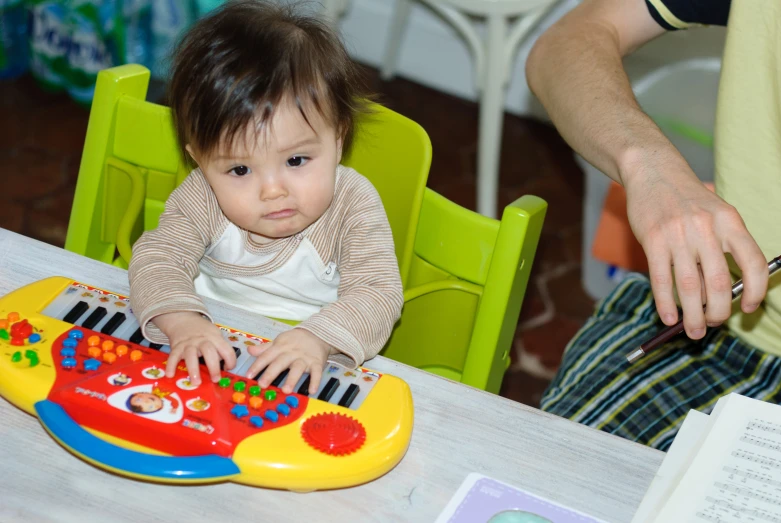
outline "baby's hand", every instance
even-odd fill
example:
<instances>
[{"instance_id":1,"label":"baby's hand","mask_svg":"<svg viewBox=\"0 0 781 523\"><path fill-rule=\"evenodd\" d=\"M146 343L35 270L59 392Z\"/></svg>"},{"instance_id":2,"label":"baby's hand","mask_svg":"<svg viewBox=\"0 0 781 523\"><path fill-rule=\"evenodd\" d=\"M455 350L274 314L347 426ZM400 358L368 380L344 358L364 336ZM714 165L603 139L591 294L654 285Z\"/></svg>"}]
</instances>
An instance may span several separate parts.
<instances>
[{"instance_id":1,"label":"baby's hand","mask_svg":"<svg viewBox=\"0 0 781 523\"><path fill-rule=\"evenodd\" d=\"M230 370L236 365L236 356L233 349L222 336L218 328L201 315L195 312L186 311L164 314L156 317L152 320L169 339L169 344L171 348L166 367L166 377L170 378L174 376L178 364L181 360L185 360L191 383L197 387L201 382L198 357L202 356L207 367L212 381L217 382L220 378L220 359L225 361L225 369Z\"/></svg>"},{"instance_id":2,"label":"baby's hand","mask_svg":"<svg viewBox=\"0 0 781 523\"><path fill-rule=\"evenodd\" d=\"M291 393L304 372L310 373L309 394L314 394L318 389L324 367L332 348L325 342L307 330L295 328L279 335L273 342L249 348L250 355L258 356L249 369L247 376L252 380L261 370L266 369L259 381L260 388L266 388L284 369L289 369L289 373L281 390L287 394Z\"/></svg>"}]
</instances>

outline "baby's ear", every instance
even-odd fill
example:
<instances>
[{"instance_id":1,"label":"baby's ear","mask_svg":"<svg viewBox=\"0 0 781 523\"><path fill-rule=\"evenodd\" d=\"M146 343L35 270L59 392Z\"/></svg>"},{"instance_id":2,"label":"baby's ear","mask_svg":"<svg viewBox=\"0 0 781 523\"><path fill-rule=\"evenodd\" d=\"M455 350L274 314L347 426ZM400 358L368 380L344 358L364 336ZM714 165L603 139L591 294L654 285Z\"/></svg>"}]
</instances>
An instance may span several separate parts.
<instances>
[{"instance_id":1,"label":"baby's ear","mask_svg":"<svg viewBox=\"0 0 781 523\"><path fill-rule=\"evenodd\" d=\"M196 157L195 156L194 152L189 143L185 145L185 149L190 157L194 163L199 165L199 163Z\"/></svg>"}]
</instances>

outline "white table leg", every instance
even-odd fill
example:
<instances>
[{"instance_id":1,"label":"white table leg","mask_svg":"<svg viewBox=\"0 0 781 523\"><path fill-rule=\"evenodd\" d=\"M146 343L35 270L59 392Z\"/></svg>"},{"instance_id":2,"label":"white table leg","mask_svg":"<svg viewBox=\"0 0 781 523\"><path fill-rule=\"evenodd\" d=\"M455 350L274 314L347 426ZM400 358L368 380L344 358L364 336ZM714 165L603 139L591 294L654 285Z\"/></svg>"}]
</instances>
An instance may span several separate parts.
<instances>
[{"instance_id":1,"label":"white table leg","mask_svg":"<svg viewBox=\"0 0 781 523\"><path fill-rule=\"evenodd\" d=\"M487 31L485 51L485 67L481 81L481 94L478 138L477 169L477 211L485 216L496 217L498 212L497 208L499 167L504 110L506 68L505 51L505 43L507 28L507 21L503 15L492 14L487 17Z\"/></svg>"},{"instance_id":2,"label":"white table leg","mask_svg":"<svg viewBox=\"0 0 781 523\"><path fill-rule=\"evenodd\" d=\"M402 38L408 22L411 8L412 0L396 0L386 40L386 44L380 72L380 77L384 80L389 80L395 75Z\"/></svg>"}]
</instances>

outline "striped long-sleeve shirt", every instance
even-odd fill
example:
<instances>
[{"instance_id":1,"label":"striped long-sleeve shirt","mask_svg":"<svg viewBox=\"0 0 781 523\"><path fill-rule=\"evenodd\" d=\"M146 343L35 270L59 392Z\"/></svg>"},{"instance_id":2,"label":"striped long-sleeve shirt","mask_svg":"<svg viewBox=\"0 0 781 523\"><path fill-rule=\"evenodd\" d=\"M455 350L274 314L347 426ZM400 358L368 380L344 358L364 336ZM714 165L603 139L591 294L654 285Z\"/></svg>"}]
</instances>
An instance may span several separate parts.
<instances>
[{"instance_id":1,"label":"striped long-sleeve shirt","mask_svg":"<svg viewBox=\"0 0 781 523\"><path fill-rule=\"evenodd\" d=\"M318 220L296 235L261 244L226 218L202 172L196 168L171 195L156 229L144 233L134 246L129 269L131 304L147 339L159 343L168 343L167 337L150 321L156 316L170 312L193 311L212 319L201 297L206 296L274 318L300 321L297 327L306 329L339 351L332 359L348 365L359 365L377 354L389 337L403 305L403 291L390 227L379 194L367 179L352 169L341 166L337 167L335 193L332 204Z\"/></svg>"}]
</instances>

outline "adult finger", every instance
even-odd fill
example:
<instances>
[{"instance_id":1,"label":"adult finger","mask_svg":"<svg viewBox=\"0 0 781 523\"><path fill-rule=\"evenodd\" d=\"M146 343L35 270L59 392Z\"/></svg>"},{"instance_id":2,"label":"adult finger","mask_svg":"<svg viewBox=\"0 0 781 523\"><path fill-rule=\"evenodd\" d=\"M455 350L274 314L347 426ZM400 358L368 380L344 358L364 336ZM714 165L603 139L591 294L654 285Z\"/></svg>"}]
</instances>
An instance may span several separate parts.
<instances>
[{"instance_id":1,"label":"adult finger","mask_svg":"<svg viewBox=\"0 0 781 523\"><path fill-rule=\"evenodd\" d=\"M702 273L702 282L703 288L701 295L704 294L705 314L705 320L708 326L716 326L724 322L730 316L732 296L731 290L732 282L727 263L722 250L715 241L705 241L699 247L700 269Z\"/></svg>"},{"instance_id":2,"label":"adult finger","mask_svg":"<svg viewBox=\"0 0 781 523\"><path fill-rule=\"evenodd\" d=\"M674 254L674 275L679 298L683 312L683 322L687 335L692 339L701 339L705 333L705 317L703 309L701 289L701 280L695 256L687 249L679 249Z\"/></svg>"},{"instance_id":3,"label":"adult finger","mask_svg":"<svg viewBox=\"0 0 781 523\"><path fill-rule=\"evenodd\" d=\"M752 313L764 299L767 291L769 275L768 262L756 242L747 232L732 235L724 241L728 251L732 256L742 273L743 288L741 300L741 308L744 313Z\"/></svg>"},{"instance_id":4,"label":"adult finger","mask_svg":"<svg viewBox=\"0 0 781 523\"><path fill-rule=\"evenodd\" d=\"M658 314L665 325L674 325L678 320L678 310L675 302L673 290L673 283L672 260L668 247L660 248L652 248L647 251L647 255L649 267L649 277Z\"/></svg>"}]
</instances>

